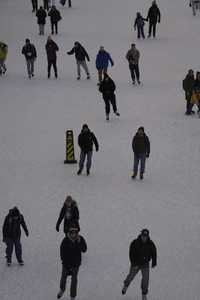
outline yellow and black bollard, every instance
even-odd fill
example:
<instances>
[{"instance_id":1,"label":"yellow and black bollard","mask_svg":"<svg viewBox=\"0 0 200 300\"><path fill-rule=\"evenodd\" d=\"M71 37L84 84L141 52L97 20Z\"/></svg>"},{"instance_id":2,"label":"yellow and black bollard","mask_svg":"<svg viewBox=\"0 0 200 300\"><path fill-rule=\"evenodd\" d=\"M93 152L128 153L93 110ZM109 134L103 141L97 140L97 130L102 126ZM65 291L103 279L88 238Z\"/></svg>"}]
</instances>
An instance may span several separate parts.
<instances>
[{"instance_id":1,"label":"yellow and black bollard","mask_svg":"<svg viewBox=\"0 0 200 300\"><path fill-rule=\"evenodd\" d=\"M64 164L70 164L77 163L77 160L75 160L74 143L73 135L73 131L71 130L67 130L66 133L66 161L65 159Z\"/></svg>"}]
</instances>

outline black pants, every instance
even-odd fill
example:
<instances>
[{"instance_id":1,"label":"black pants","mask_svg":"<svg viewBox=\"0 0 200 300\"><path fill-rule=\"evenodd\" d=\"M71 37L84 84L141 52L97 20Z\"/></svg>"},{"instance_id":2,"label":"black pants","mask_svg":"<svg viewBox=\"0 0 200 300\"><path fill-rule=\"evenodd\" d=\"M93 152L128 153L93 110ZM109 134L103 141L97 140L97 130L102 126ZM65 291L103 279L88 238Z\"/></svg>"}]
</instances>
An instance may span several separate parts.
<instances>
[{"instance_id":1,"label":"black pants","mask_svg":"<svg viewBox=\"0 0 200 300\"><path fill-rule=\"evenodd\" d=\"M49 9L49 0L43 0L43 5L44 9L48 11Z\"/></svg>"},{"instance_id":2,"label":"black pants","mask_svg":"<svg viewBox=\"0 0 200 300\"><path fill-rule=\"evenodd\" d=\"M103 99L105 103L105 109L106 115L109 115L110 111L110 102L113 108L114 113L118 112L117 111L116 100L116 98L114 93L110 93L112 94L103 95Z\"/></svg>"},{"instance_id":3,"label":"black pants","mask_svg":"<svg viewBox=\"0 0 200 300\"><path fill-rule=\"evenodd\" d=\"M32 6L33 10L32 11L34 12L38 10L38 0L31 0L32 2Z\"/></svg>"},{"instance_id":4,"label":"black pants","mask_svg":"<svg viewBox=\"0 0 200 300\"><path fill-rule=\"evenodd\" d=\"M135 76L136 78L139 83L140 79L140 75L139 68L138 64L129 64L129 67L131 75L132 81L135 82Z\"/></svg>"},{"instance_id":5,"label":"black pants","mask_svg":"<svg viewBox=\"0 0 200 300\"><path fill-rule=\"evenodd\" d=\"M12 261L12 257L13 249L15 246L15 251L16 257L19 263L20 262L22 261L22 248L21 243L19 238L17 239L11 239L7 238L5 242L7 247L6 250L6 252L7 262L11 262Z\"/></svg>"},{"instance_id":6,"label":"black pants","mask_svg":"<svg viewBox=\"0 0 200 300\"><path fill-rule=\"evenodd\" d=\"M147 36L151 37L152 29L153 31L153 37L157 36L156 35L156 27L157 23L155 22L149 22L149 35Z\"/></svg>"},{"instance_id":7,"label":"black pants","mask_svg":"<svg viewBox=\"0 0 200 300\"><path fill-rule=\"evenodd\" d=\"M56 59L54 60L48 60L48 78L50 78L51 72L51 67L53 66L54 71L56 79L57 77L57 70Z\"/></svg>"},{"instance_id":8,"label":"black pants","mask_svg":"<svg viewBox=\"0 0 200 300\"><path fill-rule=\"evenodd\" d=\"M137 36L139 40L142 35L143 40L145 38L144 31L144 26L137 26Z\"/></svg>"},{"instance_id":9,"label":"black pants","mask_svg":"<svg viewBox=\"0 0 200 300\"><path fill-rule=\"evenodd\" d=\"M54 30L55 28L55 33L58 34L58 22L54 23L51 22L51 28L52 34L54 34Z\"/></svg>"},{"instance_id":10,"label":"black pants","mask_svg":"<svg viewBox=\"0 0 200 300\"><path fill-rule=\"evenodd\" d=\"M71 0L68 0L68 7L69 7L73 6L71 4Z\"/></svg>"},{"instance_id":11,"label":"black pants","mask_svg":"<svg viewBox=\"0 0 200 300\"><path fill-rule=\"evenodd\" d=\"M71 280L70 295L71 298L75 298L77 294L77 288L78 278L77 280L79 268L78 267L69 269L66 269L63 265L62 267L62 273L60 283L60 290L65 291L66 287L66 283L68 275L69 276L71 276Z\"/></svg>"}]
</instances>

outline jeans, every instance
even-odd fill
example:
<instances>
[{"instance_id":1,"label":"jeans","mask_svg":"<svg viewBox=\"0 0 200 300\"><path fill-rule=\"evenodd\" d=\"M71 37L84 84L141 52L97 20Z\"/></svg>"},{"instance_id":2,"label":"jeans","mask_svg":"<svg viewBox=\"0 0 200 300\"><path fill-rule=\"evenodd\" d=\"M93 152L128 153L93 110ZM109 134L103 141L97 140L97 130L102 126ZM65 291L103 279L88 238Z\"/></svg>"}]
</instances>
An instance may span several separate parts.
<instances>
[{"instance_id":1,"label":"jeans","mask_svg":"<svg viewBox=\"0 0 200 300\"><path fill-rule=\"evenodd\" d=\"M48 60L48 78L50 78L51 68L53 65L55 76L57 79L57 69L56 60Z\"/></svg>"},{"instance_id":2,"label":"jeans","mask_svg":"<svg viewBox=\"0 0 200 300\"><path fill-rule=\"evenodd\" d=\"M34 58L32 59L28 59L26 60L27 66L27 70L29 77L33 74L34 74L34 63L35 59Z\"/></svg>"},{"instance_id":3,"label":"jeans","mask_svg":"<svg viewBox=\"0 0 200 300\"><path fill-rule=\"evenodd\" d=\"M145 170L146 154L145 153L137 154L134 153L134 163L133 170L134 174L137 174L138 172L138 167L140 161L140 174L142 174L146 171Z\"/></svg>"},{"instance_id":4,"label":"jeans","mask_svg":"<svg viewBox=\"0 0 200 300\"><path fill-rule=\"evenodd\" d=\"M58 34L58 23L56 22L57 23L52 23L51 21L51 30L53 35L54 33L54 27L55 29L55 33Z\"/></svg>"},{"instance_id":5,"label":"jeans","mask_svg":"<svg viewBox=\"0 0 200 300\"><path fill-rule=\"evenodd\" d=\"M75 298L77 294L77 285L78 281L77 277L78 275L79 267L68 269L65 268L63 264L62 269L62 273L60 283L60 290L65 291L66 287L67 276L71 276L71 280L70 295L71 298Z\"/></svg>"},{"instance_id":6,"label":"jeans","mask_svg":"<svg viewBox=\"0 0 200 300\"><path fill-rule=\"evenodd\" d=\"M116 99L115 95L114 93L110 93L106 95L103 95L103 99L105 103L105 109L106 115L109 115L110 111L110 102L113 108L114 113L117 112Z\"/></svg>"},{"instance_id":7,"label":"jeans","mask_svg":"<svg viewBox=\"0 0 200 300\"><path fill-rule=\"evenodd\" d=\"M140 270L142 275L141 286L142 294L145 295L148 293L149 279L149 265L147 264L143 266L131 266L130 269L129 273L126 278L124 282L124 284L127 288L129 286L131 282L135 277Z\"/></svg>"},{"instance_id":8,"label":"jeans","mask_svg":"<svg viewBox=\"0 0 200 300\"><path fill-rule=\"evenodd\" d=\"M78 60L77 61L77 74L79 78L81 75L80 65L81 66L82 66L84 70L88 77L89 75L89 71L85 60L82 61Z\"/></svg>"},{"instance_id":9,"label":"jeans","mask_svg":"<svg viewBox=\"0 0 200 300\"><path fill-rule=\"evenodd\" d=\"M140 79L140 75L139 68L138 64L129 64L129 67L131 75L132 81L135 82L135 76L136 78L139 83Z\"/></svg>"},{"instance_id":10,"label":"jeans","mask_svg":"<svg viewBox=\"0 0 200 300\"><path fill-rule=\"evenodd\" d=\"M81 170L83 169L86 156L87 156L87 160L86 167L87 171L90 171L91 166L92 162L92 151L87 152L87 153L81 150L80 157L79 166L79 170L83 171Z\"/></svg>"},{"instance_id":11,"label":"jeans","mask_svg":"<svg viewBox=\"0 0 200 300\"><path fill-rule=\"evenodd\" d=\"M44 26L46 25L42 24L39 24L39 33L40 35L44 35Z\"/></svg>"},{"instance_id":12,"label":"jeans","mask_svg":"<svg viewBox=\"0 0 200 300\"><path fill-rule=\"evenodd\" d=\"M6 253L7 261L10 262L12 261L12 255L14 246L15 247L15 251L16 257L19 263L20 262L22 261L22 249L20 241L20 238L14 239L7 238L5 241L7 247L6 248Z\"/></svg>"},{"instance_id":13,"label":"jeans","mask_svg":"<svg viewBox=\"0 0 200 300\"><path fill-rule=\"evenodd\" d=\"M157 36L156 35L156 27L157 23L155 21L154 23L150 22L149 25L149 35L147 36L151 37L152 29L153 31L153 37Z\"/></svg>"},{"instance_id":14,"label":"jeans","mask_svg":"<svg viewBox=\"0 0 200 300\"><path fill-rule=\"evenodd\" d=\"M144 26L137 26L137 36L139 40L141 35L143 39L145 38L144 31Z\"/></svg>"}]
</instances>

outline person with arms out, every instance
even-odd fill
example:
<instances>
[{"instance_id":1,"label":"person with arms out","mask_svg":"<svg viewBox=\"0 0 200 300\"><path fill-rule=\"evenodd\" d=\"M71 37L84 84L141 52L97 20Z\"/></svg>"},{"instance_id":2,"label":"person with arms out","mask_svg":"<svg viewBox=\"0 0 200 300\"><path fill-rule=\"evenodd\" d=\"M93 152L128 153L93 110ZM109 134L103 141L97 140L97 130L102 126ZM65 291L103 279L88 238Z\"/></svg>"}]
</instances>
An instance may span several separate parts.
<instances>
[{"instance_id":1,"label":"person with arms out","mask_svg":"<svg viewBox=\"0 0 200 300\"><path fill-rule=\"evenodd\" d=\"M51 72L51 68L53 65L55 76L56 79L58 77L57 72L57 56L56 52L59 51L59 47L52 39L50 35L47 40L46 47L47 58L48 66L48 79L50 78Z\"/></svg>"},{"instance_id":2,"label":"person with arms out","mask_svg":"<svg viewBox=\"0 0 200 300\"><path fill-rule=\"evenodd\" d=\"M50 10L48 14L49 18L50 16L51 29L51 33L54 34L54 28L55 30L55 34L58 34L58 22L62 19L60 13L57 9L55 5L53 5Z\"/></svg>"},{"instance_id":3,"label":"person with arms out","mask_svg":"<svg viewBox=\"0 0 200 300\"><path fill-rule=\"evenodd\" d=\"M20 240L21 236L21 225L27 237L29 234L23 215L22 215L17 207L13 207L15 208L10 209L8 214L5 218L3 226L3 241L6 245L6 253L7 265L10 266L12 262L12 256L14 246L15 248L15 252L17 260L20 265L24 265L24 263L22 257L22 248Z\"/></svg>"},{"instance_id":4,"label":"person with arms out","mask_svg":"<svg viewBox=\"0 0 200 300\"><path fill-rule=\"evenodd\" d=\"M107 73L107 71L109 63L109 61L112 67L114 64L113 60L112 59L110 54L106 51L105 50L103 46L101 46L98 53L96 57L96 68L98 71L98 77L99 81L98 86L101 83L103 74Z\"/></svg>"},{"instance_id":5,"label":"person with arms out","mask_svg":"<svg viewBox=\"0 0 200 300\"><path fill-rule=\"evenodd\" d=\"M81 263L82 255L83 252L84 254L87 250L87 245L85 240L83 236L79 235L79 229L76 225L71 225L68 232L62 242L60 248L60 256L62 263L62 271L60 283L60 290L58 294L57 293L57 298L60 299L63 295L65 291L66 287L66 281L68 276L71 276L71 281L70 294L71 300L73 300L76 298L77 292L78 274Z\"/></svg>"},{"instance_id":6,"label":"person with arms out","mask_svg":"<svg viewBox=\"0 0 200 300\"><path fill-rule=\"evenodd\" d=\"M80 151L79 169L77 173L77 175L80 175L82 172L84 165L85 159L87 156L87 161L86 165L87 177L90 173L90 170L92 162L93 146L94 143L95 147L97 152L99 149L99 145L96 137L92 131L91 132L87 124L84 124L82 127L81 133L79 134L78 139L78 144L80 148L81 152Z\"/></svg>"},{"instance_id":7,"label":"person with arms out","mask_svg":"<svg viewBox=\"0 0 200 300\"><path fill-rule=\"evenodd\" d=\"M69 194L66 198L66 199L60 212L59 217L56 224L56 229L58 233L61 222L63 221L64 218L64 233L68 233L69 228L72 223L76 223L79 228L79 210L76 202Z\"/></svg>"},{"instance_id":8,"label":"person with arms out","mask_svg":"<svg viewBox=\"0 0 200 300\"><path fill-rule=\"evenodd\" d=\"M46 19L47 15L45 10L41 5L39 9L36 13L37 21L37 22L39 26L39 35L44 35L44 28L46 23Z\"/></svg>"},{"instance_id":9,"label":"person with arms out","mask_svg":"<svg viewBox=\"0 0 200 300\"><path fill-rule=\"evenodd\" d=\"M140 53L138 49L136 48L135 44L131 44L131 48L128 51L126 55L126 59L127 59L129 64L129 68L133 85L135 85L135 78L137 79L137 83L140 84L140 76L139 65Z\"/></svg>"},{"instance_id":10,"label":"person with arms out","mask_svg":"<svg viewBox=\"0 0 200 300\"><path fill-rule=\"evenodd\" d=\"M81 72L80 67L82 66L87 76L87 79L90 79L90 76L88 68L86 61L86 58L88 62L90 61L89 56L87 52L83 46L77 41L74 43L74 47L71 50L66 53L69 55L71 55L75 54L76 61L77 65L77 80L80 80L81 76Z\"/></svg>"},{"instance_id":11,"label":"person with arms out","mask_svg":"<svg viewBox=\"0 0 200 300\"><path fill-rule=\"evenodd\" d=\"M8 51L8 47L4 42L0 41L0 75L5 74L5 73L7 70L5 63L7 56Z\"/></svg>"},{"instance_id":12,"label":"person with arms out","mask_svg":"<svg viewBox=\"0 0 200 300\"><path fill-rule=\"evenodd\" d=\"M31 79L34 75L34 64L37 57L37 54L36 49L34 45L30 43L30 39L27 38L25 42L25 44L22 49L22 53L25 57L27 66L27 70L29 79Z\"/></svg>"},{"instance_id":13,"label":"person with arms out","mask_svg":"<svg viewBox=\"0 0 200 300\"><path fill-rule=\"evenodd\" d=\"M138 171L138 166L140 161L140 177L141 181L143 179L143 175L145 171L145 166L146 158L149 157L150 153L150 142L148 137L145 133L144 131L144 127L139 127L132 141L132 148L134 155L134 159L133 172L132 179L135 179L137 175Z\"/></svg>"},{"instance_id":14,"label":"person with arms out","mask_svg":"<svg viewBox=\"0 0 200 300\"><path fill-rule=\"evenodd\" d=\"M105 102L105 106L106 120L109 120L110 108L110 102L113 108L113 112L118 116L120 116L119 112L117 110L116 99L115 92L114 94L116 87L114 81L110 78L106 72L104 75L104 78L99 87L99 91L102 93L104 102Z\"/></svg>"},{"instance_id":15,"label":"person with arms out","mask_svg":"<svg viewBox=\"0 0 200 300\"><path fill-rule=\"evenodd\" d=\"M186 106L186 110L185 114L187 115L191 115L192 111L193 104L191 102L192 95L195 81L194 76L194 71L190 69L187 74L183 81L183 89L185 92Z\"/></svg>"},{"instance_id":16,"label":"person with arms out","mask_svg":"<svg viewBox=\"0 0 200 300\"><path fill-rule=\"evenodd\" d=\"M149 285L150 261L152 261L152 268L156 267L157 263L157 252L156 247L153 241L150 239L149 234L149 230L147 229L143 229L137 239L133 240L130 245L129 252L130 265L130 269L129 273L124 281L124 284L122 290L122 292L123 296L126 292L130 284L140 270L142 274L141 288L142 292L142 300L147 300L148 289Z\"/></svg>"},{"instance_id":17,"label":"person with arms out","mask_svg":"<svg viewBox=\"0 0 200 300\"><path fill-rule=\"evenodd\" d=\"M157 23L160 23L161 18L161 14L156 2L157 1L153 1L151 7L149 9L147 17L147 21L149 21L149 31L148 38L150 38L152 33L153 30L153 36L155 39L156 35L156 27Z\"/></svg>"}]
</instances>

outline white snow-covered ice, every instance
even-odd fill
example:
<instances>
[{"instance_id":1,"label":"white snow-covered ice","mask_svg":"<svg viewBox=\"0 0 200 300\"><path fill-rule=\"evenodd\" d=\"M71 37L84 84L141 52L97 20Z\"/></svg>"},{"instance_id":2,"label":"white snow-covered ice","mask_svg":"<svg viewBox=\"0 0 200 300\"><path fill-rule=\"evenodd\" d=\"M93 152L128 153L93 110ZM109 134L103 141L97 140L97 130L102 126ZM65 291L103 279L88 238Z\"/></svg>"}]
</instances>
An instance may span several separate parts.
<instances>
[{"instance_id":1,"label":"white snow-covered ice","mask_svg":"<svg viewBox=\"0 0 200 300\"><path fill-rule=\"evenodd\" d=\"M189 68L199 69L199 51L200 43L199 32L200 16L193 17L187 1L177 0L159 0L158 4L162 14L156 39L138 41L132 29L136 12L140 11L145 17L152 1L136 0L73 0L71 9L58 5L62 16L58 36L53 37L60 47L58 55L58 79L47 80L45 44L50 30L49 19L46 26L44 37L38 35L37 20L31 12L31 1L19 0L0 0L0 38L10 46L7 62L8 73L0 78L0 201L1 205L0 224L10 208L17 205L25 217L30 233L28 238L22 233L24 267L19 267L13 257L13 267L6 267L4 257L5 245L1 242L0 275L0 300L54 300L59 289L61 266L59 255L59 247L63 237L62 226L59 234L54 230L60 209L67 194L71 194L79 204L81 232L88 244L88 252L84 255L80 270L77 300L137 300L141 299L140 282L139 274L125 296L121 296L121 287L129 268L128 252L129 244L145 226L149 228L151 237L158 247L158 265L150 274L149 300L199 300L200 248L200 205L199 201L200 181L200 119L196 116L184 116L185 104L182 81ZM77 138L83 123L87 123L98 139L100 146L99 152L93 154L93 164L90 176L76 176L78 165L64 165L65 153L65 131L70 128L74 130L76 160L79 156ZM95 67L95 58L100 45L110 52L115 64L109 71L117 86L117 103L121 115L119 118L111 114L110 121L105 121L104 104L96 85L97 81L97 73ZM151 142L151 153L148 162L144 180L131 181L133 158L131 146L132 138L139 126L144 126ZM76 66L74 57L69 56L65 53L70 50L76 40L81 42L90 55L89 67L92 79L87 81L84 73L80 81L76 81ZM141 54L140 63L142 86L132 87L128 66L125 55L130 45L134 41ZM21 53L21 49L27 37L36 45L38 56L35 67L35 77L32 81L27 78L25 60ZM69 298L69 288L63 299ZM147 33L148 24L144 28Z\"/></svg>"}]
</instances>

